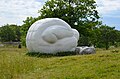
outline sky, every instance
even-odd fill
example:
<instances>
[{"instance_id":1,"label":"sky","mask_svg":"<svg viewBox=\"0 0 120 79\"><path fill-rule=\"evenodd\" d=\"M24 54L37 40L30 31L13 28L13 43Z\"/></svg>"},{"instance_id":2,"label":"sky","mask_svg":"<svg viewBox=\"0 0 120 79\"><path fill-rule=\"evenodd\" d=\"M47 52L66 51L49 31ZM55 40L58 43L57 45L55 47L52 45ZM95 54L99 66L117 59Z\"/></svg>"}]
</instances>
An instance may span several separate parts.
<instances>
[{"instance_id":1,"label":"sky","mask_svg":"<svg viewBox=\"0 0 120 79\"><path fill-rule=\"evenodd\" d=\"M38 10L40 10L47 0L0 0L0 26L2 26L6 24L14 24L21 25L23 24L23 20L27 19L25 18L31 16L33 17L37 17L39 14L38 15ZM101 18L100 20L104 23L102 24L105 24L109 26L116 27L117 30L120 30L120 0L96 0L97 5L98 5L97 9Z\"/></svg>"}]
</instances>

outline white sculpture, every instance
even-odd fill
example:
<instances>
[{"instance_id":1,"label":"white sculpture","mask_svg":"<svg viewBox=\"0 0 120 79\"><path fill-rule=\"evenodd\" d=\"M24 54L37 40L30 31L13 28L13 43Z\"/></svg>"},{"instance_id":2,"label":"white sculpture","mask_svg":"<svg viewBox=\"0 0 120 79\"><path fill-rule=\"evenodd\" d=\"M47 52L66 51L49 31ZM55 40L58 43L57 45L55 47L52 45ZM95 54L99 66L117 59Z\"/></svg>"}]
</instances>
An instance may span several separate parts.
<instances>
[{"instance_id":1,"label":"white sculpture","mask_svg":"<svg viewBox=\"0 0 120 79\"><path fill-rule=\"evenodd\" d=\"M60 19L56 18L45 18L47 19L43 19L36 22L29 28L26 38L26 44L29 51L29 52L33 52L48 53L54 53L68 51L75 51L75 47L76 48L79 37L79 34L77 30L73 29L64 21Z\"/></svg>"}]
</instances>

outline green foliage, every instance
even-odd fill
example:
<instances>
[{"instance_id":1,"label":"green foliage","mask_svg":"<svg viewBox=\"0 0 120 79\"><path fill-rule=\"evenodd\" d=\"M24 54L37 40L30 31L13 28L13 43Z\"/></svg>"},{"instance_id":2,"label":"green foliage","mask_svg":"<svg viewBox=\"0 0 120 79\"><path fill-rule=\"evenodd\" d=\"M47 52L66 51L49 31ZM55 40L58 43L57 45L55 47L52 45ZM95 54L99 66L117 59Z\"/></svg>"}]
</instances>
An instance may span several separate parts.
<instances>
[{"instance_id":1,"label":"green foliage","mask_svg":"<svg viewBox=\"0 0 120 79\"><path fill-rule=\"evenodd\" d=\"M26 47L26 36L21 36L21 39L22 45Z\"/></svg>"},{"instance_id":2,"label":"green foliage","mask_svg":"<svg viewBox=\"0 0 120 79\"><path fill-rule=\"evenodd\" d=\"M20 49L16 48L0 48L0 79L119 79L120 77L120 63L118 63L120 60L120 48L116 48L108 50L98 49L96 54L86 55L80 55L68 56L56 57L58 56L52 57L47 57L49 58L43 57L33 57L25 55L27 51L25 48ZM113 50L118 50L118 52L112 52L110 51L115 51Z\"/></svg>"},{"instance_id":3,"label":"green foliage","mask_svg":"<svg viewBox=\"0 0 120 79\"><path fill-rule=\"evenodd\" d=\"M117 29L116 31L114 27L110 27L105 25L103 25L99 27L100 34L100 38L99 42L103 44L101 45L105 45L103 47L105 46L106 49L108 49L110 45L111 42L111 45L115 45L115 41L116 43L118 39L118 35L117 31L118 33Z\"/></svg>"},{"instance_id":4,"label":"green foliage","mask_svg":"<svg viewBox=\"0 0 120 79\"><path fill-rule=\"evenodd\" d=\"M87 35L84 33L87 33L88 30L86 29L90 29L96 26L98 23L99 16L97 11L96 8L96 4L94 0L72 0L74 1L68 0L49 0L51 1L47 1L41 10L39 10L40 15L39 18L60 18L67 22L67 23L71 25L71 27L77 29L80 33L81 34Z\"/></svg>"},{"instance_id":5,"label":"green foliage","mask_svg":"<svg viewBox=\"0 0 120 79\"><path fill-rule=\"evenodd\" d=\"M0 40L3 42L9 42L20 41L20 35L21 35L20 31L20 27L16 25L12 25L6 24L8 25L5 25L1 27L0 28Z\"/></svg>"},{"instance_id":6,"label":"green foliage","mask_svg":"<svg viewBox=\"0 0 120 79\"><path fill-rule=\"evenodd\" d=\"M25 46L26 46L26 35L29 28L37 19L38 18L29 17L28 16L24 22L23 20L24 23L21 27L21 37L22 45Z\"/></svg>"}]
</instances>

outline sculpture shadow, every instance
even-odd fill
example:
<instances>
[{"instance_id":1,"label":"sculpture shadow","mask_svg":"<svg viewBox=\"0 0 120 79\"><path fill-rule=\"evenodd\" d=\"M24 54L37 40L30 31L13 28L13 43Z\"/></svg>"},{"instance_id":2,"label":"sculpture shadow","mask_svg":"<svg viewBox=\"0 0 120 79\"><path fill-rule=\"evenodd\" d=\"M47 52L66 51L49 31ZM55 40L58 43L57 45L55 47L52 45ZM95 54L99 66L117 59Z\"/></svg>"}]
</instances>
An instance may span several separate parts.
<instances>
[{"instance_id":1,"label":"sculpture shadow","mask_svg":"<svg viewBox=\"0 0 120 79\"><path fill-rule=\"evenodd\" d=\"M34 52L29 52L25 54L32 57L35 57L46 58L55 57L59 57L68 56L77 55L77 53L73 52L59 52L55 54L44 53Z\"/></svg>"}]
</instances>

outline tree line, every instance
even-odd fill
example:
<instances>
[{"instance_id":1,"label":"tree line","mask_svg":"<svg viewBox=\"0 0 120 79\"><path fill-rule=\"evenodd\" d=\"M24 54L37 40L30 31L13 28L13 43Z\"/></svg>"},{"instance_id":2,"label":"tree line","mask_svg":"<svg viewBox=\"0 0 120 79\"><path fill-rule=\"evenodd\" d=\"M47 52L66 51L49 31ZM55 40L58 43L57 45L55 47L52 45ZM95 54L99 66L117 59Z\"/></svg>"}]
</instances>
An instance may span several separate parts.
<instances>
[{"instance_id":1,"label":"tree line","mask_svg":"<svg viewBox=\"0 0 120 79\"><path fill-rule=\"evenodd\" d=\"M10 25L8 24L1 27L0 28L0 40L1 42L10 41L21 41L24 46L25 44L25 40L27 32L29 28L32 24L38 20L45 18L58 18L62 19L68 23L71 27L78 30L80 34L80 38L78 44L80 46L87 46L94 45L95 47L104 48L108 49L110 46L116 46L116 47L120 45L120 31L115 29L115 27L111 27L106 25L103 25L101 21L99 21L100 16L99 15L98 11L96 9L97 5L95 1L93 0L48 0L38 12L40 14L39 16L35 18L36 17L27 17L25 21L23 21L23 25L20 26L16 25Z\"/></svg>"}]
</instances>

